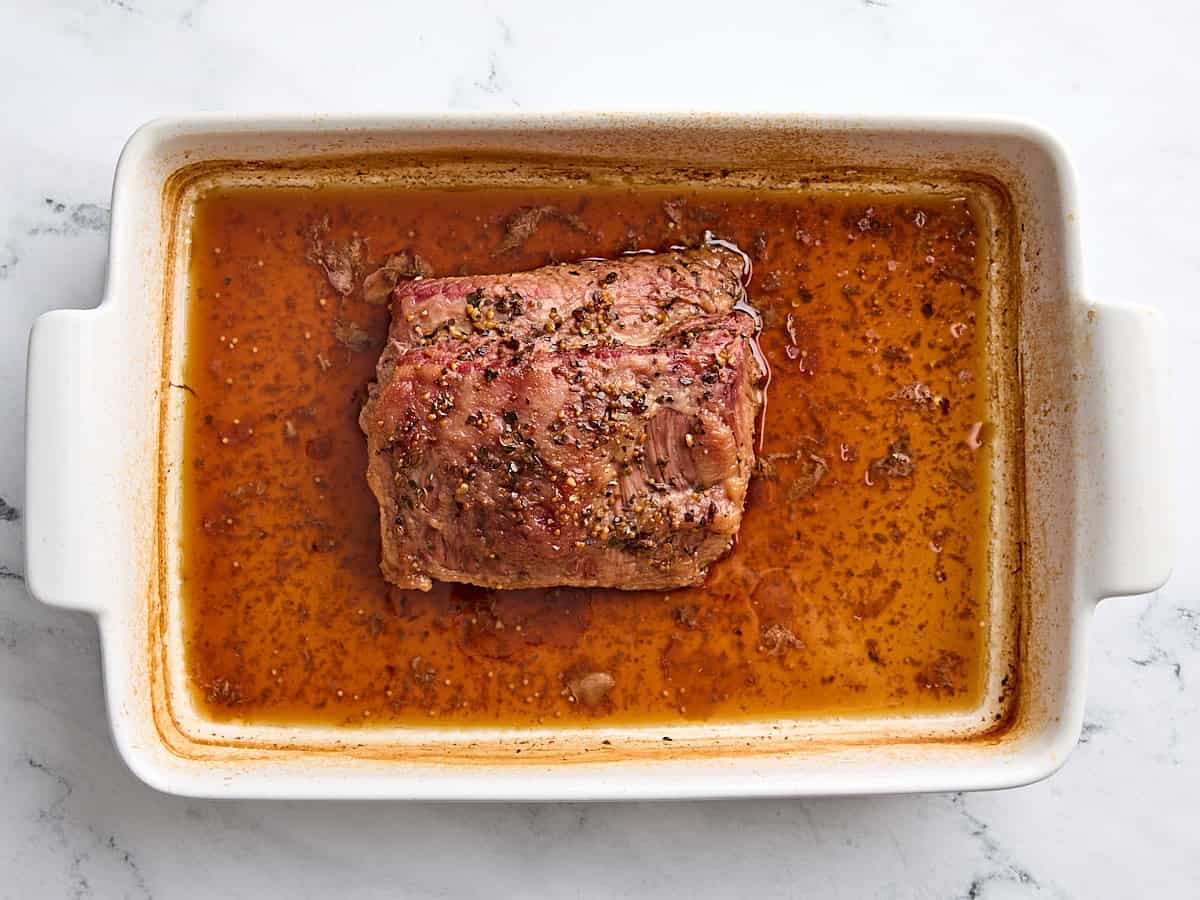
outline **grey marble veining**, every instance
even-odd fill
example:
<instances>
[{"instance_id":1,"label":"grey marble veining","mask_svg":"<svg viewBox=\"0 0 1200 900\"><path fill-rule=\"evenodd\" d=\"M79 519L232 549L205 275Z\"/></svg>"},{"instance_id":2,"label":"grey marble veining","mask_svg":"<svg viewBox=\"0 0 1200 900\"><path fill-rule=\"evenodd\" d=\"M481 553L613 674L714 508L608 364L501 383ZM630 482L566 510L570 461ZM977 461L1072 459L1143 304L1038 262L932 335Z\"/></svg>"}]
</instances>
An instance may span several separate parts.
<instances>
[{"instance_id":1,"label":"grey marble veining","mask_svg":"<svg viewBox=\"0 0 1200 900\"><path fill-rule=\"evenodd\" d=\"M1175 397L1200 383L1200 251L1192 212L1200 199L1200 119L1187 113L1200 91L1200 13L1182 0L1129 9L1086 3L1019 2L986 10L966 4L826 0L778 7L767 16L724 4L678 6L459 3L353 9L270 3L67 0L56 5L0 0L0 80L6 92L0 127L0 696L0 897L381 896L758 896L944 898L1200 896L1200 567L1192 551L1200 534L1187 511L1200 497L1193 461L1200 450L1200 425L1183 404L1177 425L1180 560L1171 586L1153 596L1103 603L1091 635L1088 711L1080 746L1061 772L1039 785L1003 793L833 800L588 805L439 805L194 801L161 795L138 783L113 751L104 708L96 627L90 616L42 608L27 595L22 579L24 345L34 317L47 309L94 305L103 288L111 174L122 143L137 124L156 115L194 111L431 111L446 109L702 108L953 114L1013 113L1042 122L1063 137L1077 166L1086 276L1098 299L1159 305L1171 320Z\"/></svg>"}]
</instances>

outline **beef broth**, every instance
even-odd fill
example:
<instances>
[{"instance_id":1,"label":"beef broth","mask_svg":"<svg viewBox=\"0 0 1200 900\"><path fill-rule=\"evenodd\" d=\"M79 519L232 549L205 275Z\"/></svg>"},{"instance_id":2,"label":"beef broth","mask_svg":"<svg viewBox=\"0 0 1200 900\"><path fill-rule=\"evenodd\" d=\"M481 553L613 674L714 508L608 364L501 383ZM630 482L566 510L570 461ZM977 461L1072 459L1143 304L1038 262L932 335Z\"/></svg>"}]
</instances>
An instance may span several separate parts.
<instances>
[{"instance_id":1,"label":"beef broth","mask_svg":"<svg viewBox=\"0 0 1200 900\"><path fill-rule=\"evenodd\" d=\"M233 189L212 191L197 202L192 232L186 378L182 583L188 672L200 706L213 719L344 724L474 724L599 723L963 710L977 703L984 686L988 614L984 567L989 441L982 353L987 261L972 205L965 198L847 193L596 187L580 189ZM502 590L435 582L428 593L392 588L381 575L379 513L366 479L367 447L357 422L388 328L387 294L409 277L515 272L552 262L701 243L706 230L744 247L755 260L750 292L765 321L760 345L772 368L762 445L736 546L696 588L644 591L565 588Z\"/></svg>"}]
</instances>

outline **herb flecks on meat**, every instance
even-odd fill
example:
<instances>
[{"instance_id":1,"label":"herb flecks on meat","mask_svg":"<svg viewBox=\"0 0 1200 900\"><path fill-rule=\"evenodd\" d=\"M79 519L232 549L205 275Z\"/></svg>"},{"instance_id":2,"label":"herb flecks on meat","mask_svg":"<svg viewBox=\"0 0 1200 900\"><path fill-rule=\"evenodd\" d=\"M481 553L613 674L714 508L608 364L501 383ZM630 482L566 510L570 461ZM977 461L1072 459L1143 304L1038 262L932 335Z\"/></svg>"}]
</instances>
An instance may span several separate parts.
<instances>
[{"instance_id":1,"label":"herb flecks on meat","mask_svg":"<svg viewBox=\"0 0 1200 900\"><path fill-rule=\"evenodd\" d=\"M370 450L369 479L381 506L385 574L397 586L427 588L433 578L507 588L561 585L664 588L695 583L730 546L738 530L754 453L761 373L752 350L755 322L733 308L741 298L741 259L731 251L707 248L611 261L588 261L512 275L425 280L397 285L391 339L379 362L379 381L361 415Z\"/></svg>"}]
</instances>

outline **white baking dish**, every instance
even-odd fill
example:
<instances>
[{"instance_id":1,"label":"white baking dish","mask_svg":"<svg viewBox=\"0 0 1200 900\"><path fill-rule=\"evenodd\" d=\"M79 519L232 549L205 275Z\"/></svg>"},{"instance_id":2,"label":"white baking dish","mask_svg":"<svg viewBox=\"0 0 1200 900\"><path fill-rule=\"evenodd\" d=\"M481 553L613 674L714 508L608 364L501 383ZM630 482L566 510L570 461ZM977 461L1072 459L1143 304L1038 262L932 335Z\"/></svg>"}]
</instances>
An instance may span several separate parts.
<instances>
[{"instance_id":1,"label":"white baking dish","mask_svg":"<svg viewBox=\"0 0 1200 900\"><path fill-rule=\"evenodd\" d=\"M167 792L211 796L493 799L597 799L834 794L997 788L1042 778L1064 762L1080 731L1085 690L1086 634L1094 603L1103 597L1151 591L1166 580L1172 553L1163 324L1151 310L1090 304L1081 294L1070 174L1058 145L1038 131L1008 123L765 116L501 116L371 119L193 118L152 123L134 134L121 157L114 188L109 279L98 309L44 314L31 336L28 390L27 583L44 603L91 611L99 617L109 709L118 748L140 778ZM179 369L186 316L186 206L197 163L320 161L367 154L398 161L446 149L502 157L611 160L626 173L683 167L772 172L800 184L835 174L933 184L965 174L987 185L1005 208L995 235L1008 249L1006 325L993 328L994 401L1003 402L1009 436L994 495L998 533L1015 534L1010 549L996 555L994 612L1012 624L1011 639L996 641L1016 661L1016 689L1002 687L1003 668L994 664L992 702L1007 704L1004 728L987 728L991 706L954 718L861 719L526 731L513 730L248 728L205 722L184 690L172 525L178 510L178 401L167 386ZM242 178L268 178L271 167L242 167Z\"/></svg>"}]
</instances>

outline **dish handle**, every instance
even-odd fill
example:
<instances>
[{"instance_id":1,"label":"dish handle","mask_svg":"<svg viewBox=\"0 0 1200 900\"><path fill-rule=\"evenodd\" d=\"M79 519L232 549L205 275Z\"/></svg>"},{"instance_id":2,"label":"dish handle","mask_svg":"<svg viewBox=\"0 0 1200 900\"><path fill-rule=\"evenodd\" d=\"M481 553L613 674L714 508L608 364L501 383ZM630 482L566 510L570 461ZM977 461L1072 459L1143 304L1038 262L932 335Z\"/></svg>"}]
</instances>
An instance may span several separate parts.
<instances>
[{"instance_id":1,"label":"dish handle","mask_svg":"<svg viewBox=\"0 0 1200 900\"><path fill-rule=\"evenodd\" d=\"M1084 487L1092 501L1085 508L1084 529L1089 542L1086 555L1096 598L1147 593L1161 588L1171 573L1173 553L1172 453L1168 395L1167 332L1164 318L1156 310L1138 306L1091 304L1084 306L1083 344L1090 367L1083 380L1081 435L1085 456Z\"/></svg>"},{"instance_id":2,"label":"dish handle","mask_svg":"<svg viewBox=\"0 0 1200 900\"><path fill-rule=\"evenodd\" d=\"M111 506L103 504L113 469L105 464L103 454L110 449L98 437L96 417L104 414L97 401L105 396L103 385L97 384L97 331L102 315L94 311L60 310L44 314L36 320L30 337L27 376L26 427L25 577L28 589L38 600L51 605L99 613L104 574L104 545L115 529Z\"/></svg>"}]
</instances>

